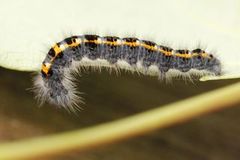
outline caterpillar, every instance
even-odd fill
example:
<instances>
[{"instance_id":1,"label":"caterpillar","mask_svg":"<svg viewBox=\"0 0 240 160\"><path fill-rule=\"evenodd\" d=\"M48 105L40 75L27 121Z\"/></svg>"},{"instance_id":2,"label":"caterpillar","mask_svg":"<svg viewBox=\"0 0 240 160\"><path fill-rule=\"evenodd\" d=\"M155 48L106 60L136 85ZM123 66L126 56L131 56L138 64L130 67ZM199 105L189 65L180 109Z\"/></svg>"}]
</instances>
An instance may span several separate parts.
<instances>
[{"instance_id":1,"label":"caterpillar","mask_svg":"<svg viewBox=\"0 0 240 160\"><path fill-rule=\"evenodd\" d=\"M78 96L78 92L73 82L72 72L77 72L79 68L88 66L97 67L106 67L118 69L125 69L138 72L149 75L157 75L161 80L171 76L186 75L221 75L221 64L219 59L199 48L192 50L175 50L169 47L158 45L152 41L142 40L133 37L121 38L113 36L107 36L103 37L96 35L81 35L79 36L73 36L66 38L52 46L46 56L42 64L41 72L37 75L34 83L37 94L37 98L41 100L42 102L47 101L61 107L72 110L78 108L78 103L82 99ZM178 74L170 74L175 72Z\"/></svg>"}]
</instances>

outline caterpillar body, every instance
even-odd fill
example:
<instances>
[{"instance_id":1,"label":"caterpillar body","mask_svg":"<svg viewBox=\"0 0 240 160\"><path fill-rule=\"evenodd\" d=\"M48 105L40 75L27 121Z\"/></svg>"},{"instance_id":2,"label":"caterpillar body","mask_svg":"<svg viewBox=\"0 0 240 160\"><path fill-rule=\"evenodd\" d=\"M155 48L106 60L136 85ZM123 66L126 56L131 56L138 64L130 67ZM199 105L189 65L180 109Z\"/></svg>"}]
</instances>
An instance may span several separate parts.
<instances>
[{"instance_id":1,"label":"caterpillar body","mask_svg":"<svg viewBox=\"0 0 240 160\"><path fill-rule=\"evenodd\" d=\"M42 102L47 101L61 107L72 110L78 107L78 102L80 98L76 89L73 83L73 76L70 74L74 71L78 71L79 67L93 66L96 67L108 67L117 69L120 68L140 72L144 74L155 75L159 76L162 79L170 77L168 76L191 75L221 75L221 64L219 59L199 48L192 50L175 50L169 47L158 45L153 42L130 37L124 38L109 36L101 37L97 35L82 35L80 36L71 36L57 43L51 48L42 64L41 73L38 74L36 78L35 85L37 96Z\"/></svg>"}]
</instances>

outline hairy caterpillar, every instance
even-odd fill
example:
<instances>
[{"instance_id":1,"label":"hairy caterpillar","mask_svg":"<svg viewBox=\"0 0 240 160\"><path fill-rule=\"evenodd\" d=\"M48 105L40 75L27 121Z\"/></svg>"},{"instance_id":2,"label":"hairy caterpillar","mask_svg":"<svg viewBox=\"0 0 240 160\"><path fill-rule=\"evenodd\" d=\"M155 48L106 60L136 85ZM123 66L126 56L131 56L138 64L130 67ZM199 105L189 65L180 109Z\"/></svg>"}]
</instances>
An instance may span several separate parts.
<instances>
[{"instance_id":1,"label":"hairy caterpillar","mask_svg":"<svg viewBox=\"0 0 240 160\"><path fill-rule=\"evenodd\" d=\"M73 83L73 79L71 73L72 71L76 71L80 67L88 66L101 67L121 68L140 72L144 74L155 75L159 76L162 79L170 76L189 75L221 75L221 65L219 60L211 54L207 53L199 48L190 51L188 50L175 50L169 47L158 45L153 42L130 37L126 38L122 38L110 36L101 37L97 35L82 35L80 36L71 36L57 43L51 48L42 64L41 73L36 77L35 86L38 98L44 102L46 100L58 106L73 110L78 107L77 103L80 99L77 93L78 93ZM169 73L177 71L177 75Z\"/></svg>"}]
</instances>

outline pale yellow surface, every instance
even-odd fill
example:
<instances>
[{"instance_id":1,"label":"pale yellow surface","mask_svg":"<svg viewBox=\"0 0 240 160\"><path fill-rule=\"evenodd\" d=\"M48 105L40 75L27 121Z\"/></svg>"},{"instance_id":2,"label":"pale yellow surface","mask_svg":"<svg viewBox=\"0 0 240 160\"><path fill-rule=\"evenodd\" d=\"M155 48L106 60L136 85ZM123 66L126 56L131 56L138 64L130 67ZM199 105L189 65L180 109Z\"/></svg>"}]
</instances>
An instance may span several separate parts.
<instances>
[{"instance_id":1,"label":"pale yellow surface","mask_svg":"<svg viewBox=\"0 0 240 160\"><path fill-rule=\"evenodd\" d=\"M0 32L0 65L7 68L25 71L33 71L40 70L41 63L45 56L48 50L55 42L60 41L64 38L71 35L80 35L86 33L95 33L101 35L133 36L146 39L153 40L160 44L168 45L174 48L187 48L192 49L199 46L199 45L208 51L212 52L222 60L224 74L239 75L240 69L240 56L239 52L240 36L240 1L236 0L198 0L194 1L188 0L173 0L169 1L153 0L123 0L119 1L107 0L95 1L73 0L43 0L39 1L23 0L13 1L15 0L0 0L0 19L1 23Z\"/></svg>"}]
</instances>

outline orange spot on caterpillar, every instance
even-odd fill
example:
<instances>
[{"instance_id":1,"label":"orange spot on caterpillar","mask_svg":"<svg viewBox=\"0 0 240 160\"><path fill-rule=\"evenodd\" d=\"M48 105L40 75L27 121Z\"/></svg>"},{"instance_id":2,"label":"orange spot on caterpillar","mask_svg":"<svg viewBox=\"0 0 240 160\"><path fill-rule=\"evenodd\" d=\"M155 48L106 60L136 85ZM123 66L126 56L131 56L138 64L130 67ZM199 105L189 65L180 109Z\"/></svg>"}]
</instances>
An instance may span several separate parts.
<instances>
[{"instance_id":1,"label":"orange spot on caterpillar","mask_svg":"<svg viewBox=\"0 0 240 160\"><path fill-rule=\"evenodd\" d=\"M47 76L48 74L48 73L51 67L51 64L49 63L43 63L42 66L42 70L41 68L42 72L44 72Z\"/></svg>"}]
</instances>

